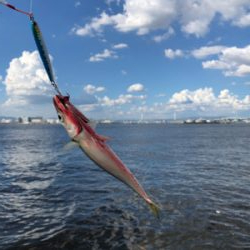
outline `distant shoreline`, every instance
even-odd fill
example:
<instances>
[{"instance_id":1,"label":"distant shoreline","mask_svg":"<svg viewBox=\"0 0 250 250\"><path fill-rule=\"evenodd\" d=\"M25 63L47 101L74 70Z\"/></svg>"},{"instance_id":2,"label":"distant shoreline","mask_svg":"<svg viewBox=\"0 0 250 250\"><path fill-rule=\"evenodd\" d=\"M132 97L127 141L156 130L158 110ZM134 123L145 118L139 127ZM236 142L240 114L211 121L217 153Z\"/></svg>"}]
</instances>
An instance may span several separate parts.
<instances>
[{"instance_id":1,"label":"distant shoreline","mask_svg":"<svg viewBox=\"0 0 250 250\"><path fill-rule=\"evenodd\" d=\"M176 121L172 120L168 121L116 121L108 122L96 121L97 124L102 125L153 125L151 124L160 125L215 125L236 124L249 124L250 126L250 122L247 118L247 120L232 120L226 119L228 120L216 120L208 121L204 120L200 121L194 120L180 120ZM39 122L19 123L14 121L12 122L0 122L0 125L7 126L16 125L25 126L38 125L36 126L43 125L51 125L55 126L56 125L61 126L61 122Z\"/></svg>"}]
</instances>

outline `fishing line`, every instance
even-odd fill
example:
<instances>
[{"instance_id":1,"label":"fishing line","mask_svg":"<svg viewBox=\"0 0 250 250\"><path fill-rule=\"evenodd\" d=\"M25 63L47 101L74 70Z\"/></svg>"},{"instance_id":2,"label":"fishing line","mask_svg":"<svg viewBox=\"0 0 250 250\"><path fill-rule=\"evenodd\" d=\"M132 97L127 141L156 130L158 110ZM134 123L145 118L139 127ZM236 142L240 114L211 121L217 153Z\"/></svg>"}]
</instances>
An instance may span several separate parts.
<instances>
[{"instance_id":1,"label":"fishing line","mask_svg":"<svg viewBox=\"0 0 250 250\"><path fill-rule=\"evenodd\" d=\"M33 13L33 0L30 0L30 13Z\"/></svg>"},{"instance_id":2,"label":"fishing line","mask_svg":"<svg viewBox=\"0 0 250 250\"><path fill-rule=\"evenodd\" d=\"M60 95L62 95L55 81L55 79L51 63L49 56L49 54L44 41L42 35L41 31L37 23L34 18L34 16L32 12L33 4L33 0L30 0L30 12L24 11L15 7L4 0L0 0L0 4L2 4L9 8L18 12L26 15L30 18L33 36L39 53L41 59L46 72L51 84L54 88L55 91Z\"/></svg>"}]
</instances>

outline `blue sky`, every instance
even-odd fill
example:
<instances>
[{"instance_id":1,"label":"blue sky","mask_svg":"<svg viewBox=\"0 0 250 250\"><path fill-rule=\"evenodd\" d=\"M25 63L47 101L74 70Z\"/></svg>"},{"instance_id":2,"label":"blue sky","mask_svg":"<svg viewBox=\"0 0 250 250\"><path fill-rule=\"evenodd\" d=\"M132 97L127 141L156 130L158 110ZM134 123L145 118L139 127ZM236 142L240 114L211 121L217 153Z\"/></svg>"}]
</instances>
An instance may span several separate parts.
<instances>
[{"instance_id":1,"label":"blue sky","mask_svg":"<svg viewBox=\"0 0 250 250\"><path fill-rule=\"evenodd\" d=\"M94 119L124 119L131 118L139 119L142 115L146 118L172 118L175 113L177 118L190 117L223 116L249 116L250 106L249 88L250 84L250 13L249 0L214 1L210 0L107 0L77 1L67 0L63 1L33 0L33 11L36 19L40 26L50 54L53 59L53 66L59 87L63 93L70 93L72 101L88 116ZM28 18L5 7L0 4L0 32L1 36L0 57L0 116L7 115L15 116L40 115L53 118L56 114L50 98L54 95L38 55L32 35ZM30 1L14 1L8 2L24 10L30 10Z\"/></svg>"}]
</instances>

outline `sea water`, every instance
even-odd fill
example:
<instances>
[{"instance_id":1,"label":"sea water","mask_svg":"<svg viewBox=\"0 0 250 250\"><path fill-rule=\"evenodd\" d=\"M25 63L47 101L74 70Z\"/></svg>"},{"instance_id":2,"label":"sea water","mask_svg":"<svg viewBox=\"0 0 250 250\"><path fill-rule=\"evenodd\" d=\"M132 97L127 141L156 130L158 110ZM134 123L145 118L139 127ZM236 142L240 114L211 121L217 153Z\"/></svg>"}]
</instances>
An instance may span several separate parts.
<instances>
[{"instance_id":1,"label":"sea water","mask_svg":"<svg viewBox=\"0 0 250 250\"><path fill-rule=\"evenodd\" d=\"M250 124L236 124L227 125L217 124L209 125L129 124L109 124L97 126L97 132L112 138L108 143L134 174L150 196L161 208L161 219L154 218L144 201L126 186L99 168L86 157L78 147L66 151L65 146L69 139L64 129L58 125L0 125L0 249L123 249L250 249Z\"/></svg>"}]
</instances>

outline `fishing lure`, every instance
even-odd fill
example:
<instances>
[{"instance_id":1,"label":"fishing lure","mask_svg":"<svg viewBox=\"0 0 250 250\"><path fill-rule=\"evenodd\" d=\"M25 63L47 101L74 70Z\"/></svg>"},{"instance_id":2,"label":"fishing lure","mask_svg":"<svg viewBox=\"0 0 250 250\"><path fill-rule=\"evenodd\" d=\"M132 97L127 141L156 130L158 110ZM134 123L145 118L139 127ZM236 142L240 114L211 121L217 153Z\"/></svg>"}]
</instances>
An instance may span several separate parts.
<instances>
[{"instance_id":1,"label":"fishing lure","mask_svg":"<svg viewBox=\"0 0 250 250\"><path fill-rule=\"evenodd\" d=\"M61 94L55 81L54 73L53 72L52 65L50 60L48 51L45 44L42 34L37 22L35 21L33 13L24 11L20 9L19 9L12 5L8 3L4 0L0 0L0 4L2 4L11 9L26 15L30 18L32 31L35 42L41 59L49 79L52 85L58 94L61 95Z\"/></svg>"},{"instance_id":2,"label":"fishing lure","mask_svg":"<svg viewBox=\"0 0 250 250\"><path fill-rule=\"evenodd\" d=\"M48 51L44 42L41 31L37 23L34 19L33 15L31 15L30 18L31 22L31 26L34 39L40 55L42 61L48 76L51 82L55 83L55 81L51 63L49 56Z\"/></svg>"}]
</instances>

